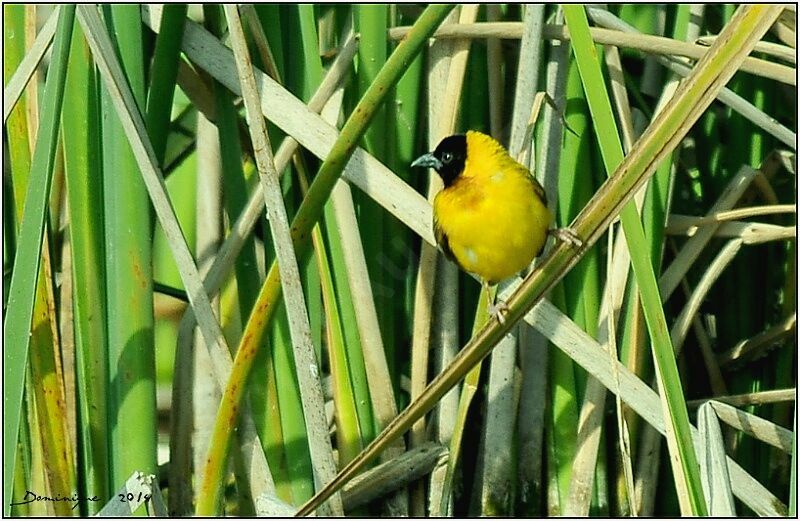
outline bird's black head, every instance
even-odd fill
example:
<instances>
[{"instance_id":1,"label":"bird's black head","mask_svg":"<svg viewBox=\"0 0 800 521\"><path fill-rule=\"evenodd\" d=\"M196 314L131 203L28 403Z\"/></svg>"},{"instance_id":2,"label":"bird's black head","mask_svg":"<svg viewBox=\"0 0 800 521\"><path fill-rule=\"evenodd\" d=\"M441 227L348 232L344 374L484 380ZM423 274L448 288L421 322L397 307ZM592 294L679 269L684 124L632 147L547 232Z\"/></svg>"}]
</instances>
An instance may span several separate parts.
<instances>
[{"instance_id":1,"label":"bird's black head","mask_svg":"<svg viewBox=\"0 0 800 521\"><path fill-rule=\"evenodd\" d=\"M467 143L465 135L453 135L443 139L432 153L425 154L416 159L411 165L413 167L426 167L435 169L442 179L444 183L445 187L450 186L464 170L467 153Z\"/></svg>"}]
</instances>

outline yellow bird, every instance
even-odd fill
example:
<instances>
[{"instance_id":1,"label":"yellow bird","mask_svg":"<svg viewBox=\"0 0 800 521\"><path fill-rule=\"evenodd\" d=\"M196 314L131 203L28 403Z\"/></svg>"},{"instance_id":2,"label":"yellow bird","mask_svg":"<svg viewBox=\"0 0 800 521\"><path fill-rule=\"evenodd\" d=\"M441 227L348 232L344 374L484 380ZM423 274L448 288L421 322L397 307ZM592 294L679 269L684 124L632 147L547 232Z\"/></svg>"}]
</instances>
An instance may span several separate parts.
<instances>
[{"instance_id":1,"label":"yellow bird","mask_svg":"<svg viewBox=\"0 0 800 521\"><path fill-rule=\"evenodd\" d=\"M489 287L522 271L542 252L553 218L547 207L545 191L526 168L511 157L502 145L488 135L475 131L469 131L464 135L453 135L442 140L434 151L417 158L410 166L433 168L443 180L444 188L435 196L433 225L437 242L444 254L462 269L479 276L488 295ZM503 322L504 302L498 306L492 305L490 312Z\"/></svg>"}]
</instances>

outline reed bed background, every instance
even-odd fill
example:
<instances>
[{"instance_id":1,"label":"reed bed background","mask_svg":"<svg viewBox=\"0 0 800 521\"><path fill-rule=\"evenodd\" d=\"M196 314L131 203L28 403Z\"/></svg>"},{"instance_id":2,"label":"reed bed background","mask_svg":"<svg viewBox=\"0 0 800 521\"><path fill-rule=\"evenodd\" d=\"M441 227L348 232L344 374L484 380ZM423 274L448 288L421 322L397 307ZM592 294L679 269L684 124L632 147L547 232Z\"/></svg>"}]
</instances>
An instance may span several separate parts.
<instances>
[{"instance_id":1,"label":"reed bed background","mask_svg":"<svg viewBox=\"0 0 800 521\"><path fill-rule=\"evenodd\" d=\"M551 516L796 515L796 126L796 10L795 6L680 5L274 5L5 5L4 10L3 268L4 272L4 514L18 516L148 513L152 515L291 515L346 467L356 475L316 510L321 515L464 516ZM496 136L543 183L558 227L572 226L586 244L581 248L552 244L526 277L499 286L510 307L508 325L489 319L479 285L435 250L429 204L442 182L408 165L444 137L470 128ZM57 500L29 500L29 492Z\"/></svg>"}]
</instances>

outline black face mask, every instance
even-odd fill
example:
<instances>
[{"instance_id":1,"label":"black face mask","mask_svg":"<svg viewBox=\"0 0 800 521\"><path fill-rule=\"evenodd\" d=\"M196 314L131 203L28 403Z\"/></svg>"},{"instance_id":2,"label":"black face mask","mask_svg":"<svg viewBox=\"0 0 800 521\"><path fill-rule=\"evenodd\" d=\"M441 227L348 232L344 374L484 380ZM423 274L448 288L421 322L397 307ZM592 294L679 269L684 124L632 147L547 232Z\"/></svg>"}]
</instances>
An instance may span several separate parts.
<instances>
[{"instance_id":1,"label":"black face mask","mask_svg":"<svg viewBox=\"0 0 800 521\"><path fill-rule=\"evenodd\" d=\"M432 153L425 154L416 159L411 165L413 167L424 167L433 168L440 176L444 183L445 187L450 186L464 170L467 148L466 135L454 135L443 139Z\"/></svg>"}]
</instances>

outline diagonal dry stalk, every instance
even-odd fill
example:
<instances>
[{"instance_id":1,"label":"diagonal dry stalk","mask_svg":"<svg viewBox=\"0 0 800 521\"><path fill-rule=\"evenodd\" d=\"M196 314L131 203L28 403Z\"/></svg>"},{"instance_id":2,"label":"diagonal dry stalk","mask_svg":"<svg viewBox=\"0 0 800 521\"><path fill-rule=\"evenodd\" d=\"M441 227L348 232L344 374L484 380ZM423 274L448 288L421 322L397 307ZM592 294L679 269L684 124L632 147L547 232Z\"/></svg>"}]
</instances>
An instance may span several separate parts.
<instances>
[{"instance_id":1,"label":"diagonal dry stalk","mask_svg":"<svg viewBox=\"0 0 800 521\"><path fill-rule=\"evenodd\" d=\"M260 102L252 65L237 7L226 5L225 10L234 50L235 61L242 88L242 92L264 199L286 300L290 329L307 428L315 480L319 483L325 483L335 472L335 465L324 413L324 402L319 374L311 338L310 326L301 286L299 270L289 229L289 224L265 122L260 110ZM215 442L218 437L227 435L228 425L216 422L196 509L198 514L211 515L215 511L227 462L226 456L228 445ZM336 497L325 512L335 515L343 513L340 497Z\"/></svg>"},{"instance_id":2,"label":"diagonal dry stalk","mask_svg":"<svg viewBox=\"0 0 800 521\"><path fill-rule=\"evenodd\" d=\"M739 9L725 29L726 38L723 44L712 47L677 91L675 96L654 121L616 171L574 220L571 229L584 243L582 248L574 249L571 244L561 243L554 248L538 270L534 271L506 301L510 311L504 325L492 319L457 356L450 367L430 384L419 400L410 405L360 456L345 467L335 480L302 507L299 514L308 514L381 452L385 446L434 406L437 400L471 370L535 303L577 263L583 251L595 242L666 155L672 152L731 76L752 47L779 14L781 8L774 6L753 7L747 6Z\"/></svg>"},{"instance_id":3,"label":"diagonal dry stalk","mask_svg":"<svg viewBox=\"0 0 800 521\"><path fill-rule=\"evenodd\" d=\"M411 35L397 47L362 97L333 144L314 181L311 185L292 222L291 236L294 247L303 250L309 243L310 235L332 190L357 148L357 143L363 135L376 110L384 100L389 90L398 80L410 61L416 56L427 37L445 17L453 6L430 5L417 20ZM261 340L281 294L280 275L277 264L273 263L246 325L229 380L226 385L215 428L215 437L209 452L220 458L224 457L230 441L230 432L224 427L235 422L243 396L244 386L251 369L253 360L261 344ZM263 94L271 89L283 94L284 90L272 80L259 73L255 79L260 81L260 89ZM194 30L197 37L206 38L210 45L219 45L219 41L209 37L208 33L190 25L186 27L187 36ZM231 86L232 90L241 89L237 77L228 68L228 74L221 81ZM287 115L281 105L275 114L281 114L284 122ZM317 366L304 365L301 370L313 371ZM198 55L203 59L210 58L206 49ZM219 483L215 483L214 490L219 490ZM274 121L280 126L281 117ZM203 503L204 511L208 511L207 504ZM262 110L264 97L262 93Z\"/></svg>"},{"instance_id":4,"label":"diagonal dry stalk","mask_svg":"<svg viewBox=\"0 0 800 521\"><path fill-rule=\"evenodd\" d=\"M219 249L213 263L204 277L204 285L209 295L215 295L232 268L237 257L263 209L263 197L260 183L252 193L245 208L231 227L230 233ZM191 428L191 419L183 408L174 411L171 417L172 433L170 440L170 482L172 487L182 491L189 486L184 481L188 475L189 449L188 439ZM179 402L190 389L187 375L193 328L196 322L195 315L190 308L184 315L179 326L176 352L175 375L173 382L173 399ZM309 101L308 108L315 113L320 111L329 99L345 74L357 48L357 38L350 38L343 45L340 52L317 90ZM290 137L286 137L275 155L276 167L282 171L289 162L292 155L299 147L299 143ZM159 11L152 7L146 12L145 20L153 27L159 27L158 20ZM246 441L254 439L245 432L243 436L247 446L257 446ZM224 387L224 382L218 381L219 388ZM199 107L198 99L192 99Z\"/></svg>"}]
</instances>

